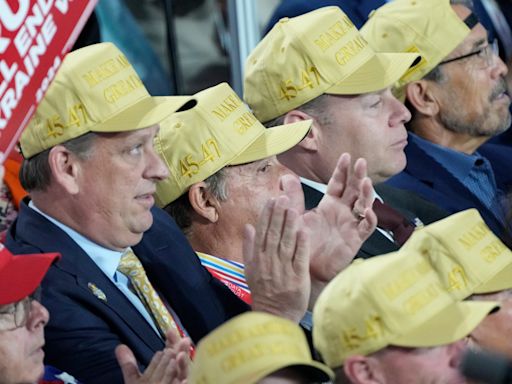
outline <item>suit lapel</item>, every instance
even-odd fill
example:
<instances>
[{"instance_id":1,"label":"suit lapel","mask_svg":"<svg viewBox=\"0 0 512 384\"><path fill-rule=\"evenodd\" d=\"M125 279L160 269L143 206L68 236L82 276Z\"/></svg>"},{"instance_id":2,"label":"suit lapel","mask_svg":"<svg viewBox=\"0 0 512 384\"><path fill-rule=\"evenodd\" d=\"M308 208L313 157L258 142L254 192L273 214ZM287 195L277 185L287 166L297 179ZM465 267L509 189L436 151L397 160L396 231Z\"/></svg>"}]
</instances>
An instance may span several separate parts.
<instances>
[{"instance_id":1,"label":"suit lapel","mask_svg":"<svg viewBox=\"0 0 512 384\"><path fill-rule=\"evenodd\" d=\"M412 162L408 162L406 168L405 172L410 174L431 188L433 194L438 195L437 200L443 200L452 204L451 211L458 211L474 207L480 210L487 211L492 215L486 207L454 176L450 172L416 144L413 140L409 140L409 143L405 151L408 158L416 159ZM429 163L429 167L424 165Z\"/></svg>"},{"instance_id":2,"label":"suit lapel","mask_svg":"<svg viewBox=\"0 0 512 384\"><path fill-rule=\"evenodd\" d=\"M393 242L384 236L380 231L376 229L372 234L363 244L358 254L359 257L365 258L397 251L399 249L398 245Z\"/></svg>"},{"instance_id":3,"label":"suit lapel","mask_svg":"<svg viewBox=\"0 0 512 384\"><path fill-rule=\"evenodd\" d=\"M46 252L52 251L61 252L64 257L50 268L58 268L74 276L77 285L88 294L93 306L106 306L112 311L152 350L160 350L163 346L163 341L154 331L141 314L115 285L97 266L90 258L66 233L35 211L23 204L20 208L28 211L18 217L19 223L18 234L21 240L30 243ZM107 300L102 300L103 294ZM58 245L55 244L58 238Z\"/></svg>"},{"instance_id":4,"label":"suit lapel","mask_svg":"<svg viewBox=\"0 0 512 384\"><path fill-rule=\"evenodd\" d=\"M303 183L301 183L302 188L304 193L305 203L305 209L308 210L314 209L319 203L323 197L324 194L313 188Z\"/></svg>"}]
</instances>

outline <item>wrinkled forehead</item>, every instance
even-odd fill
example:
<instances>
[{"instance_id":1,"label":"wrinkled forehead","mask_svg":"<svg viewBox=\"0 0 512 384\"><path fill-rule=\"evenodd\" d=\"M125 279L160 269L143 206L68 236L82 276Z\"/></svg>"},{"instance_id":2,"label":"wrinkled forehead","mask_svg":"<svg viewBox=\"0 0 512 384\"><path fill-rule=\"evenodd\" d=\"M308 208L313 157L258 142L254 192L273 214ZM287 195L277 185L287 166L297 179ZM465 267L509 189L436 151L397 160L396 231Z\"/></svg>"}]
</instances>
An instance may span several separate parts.
<instances>
[{"instance_id":1,"label":"wrinkled forehead","mask_svg":"<svg viewBox=\"0 0 512 384\"><path fill-rule=\"evenodd\" d=\"M253 172L257 172L258 169L263 166L270 163L273 164L278 162L276 155L268 157L248 163L237 165L228 165L223 168L227 174L249 174Z\"/></svg>"},{"instance_id":2,"label":"wrinkled forehead","mask_svg":"<svg viewBox=\"0 0 512 384\"><path fill-rule=\"evenodd\" d=\"M477 21L476 16L470 9L463 5L459 4L456 4L451 6L454 11L471 29L470 34L446 57L449 58L458 55L467 53L479 48L486 43L488 39L488 35L486 30L481 23Z\"/></svg>"}]
</instances>

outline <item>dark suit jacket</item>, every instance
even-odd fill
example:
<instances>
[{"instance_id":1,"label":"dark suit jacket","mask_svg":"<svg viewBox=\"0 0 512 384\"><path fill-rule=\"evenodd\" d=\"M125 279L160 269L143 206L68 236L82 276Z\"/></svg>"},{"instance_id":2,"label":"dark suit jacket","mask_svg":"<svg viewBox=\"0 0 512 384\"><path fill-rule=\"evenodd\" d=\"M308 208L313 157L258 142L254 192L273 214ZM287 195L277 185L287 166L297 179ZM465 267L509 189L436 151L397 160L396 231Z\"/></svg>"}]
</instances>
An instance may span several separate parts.
<instances>
[{"instance_id":1,"label":"dark suit jacket","mask_svg":"<svg viewBox=\"0 0 512 384\"><path fill-rule=\"evenodd\" d=\"M387 2L384 0L283 0L275 10L270 19L264 31L265 35L282 17L293 17L298 16L319 8L327 6L339 6L359 30L366 21L371 11L380 7ZM488 14L480 0L473 0L473 4L474 12L478 17L483 26L487 29L491 41L497 36L491 20Z\"/></svg>"},{"instance_id":2,"label":"dark suit jacket","mask_svg":"<svg viewBox=\"0 0 512 384\"><path fill-rule=\"evenodd\" d=\"M13 253L58 252L62 254L61 260L51 267L42 283L43 291L42 301L50 313L50 321L46 329L46 362L70 373L82 382L91 383L123 383L122 376L114 354L115 347L121 343L127 344L133 351L141 367L146 366L155 352L164 348L164 343L138 311L112 282L68 235L41 215L23 203L17 219L8 233L6 245ZM141 242L132 248L143 264L151 282L176 313L187 331L195 342L227 319L247 309L246 305L215 279L205 270L172 219L162 210L153 208L154 225L145 233ZM92 293L91 283L106 295L106 300L102 300Z\"/></svg>"},{"instance_id":3,"label":"dark suit jacket","mask_svg":"<svg viewBox=\"0 0 512 384\"><path fill-rule=\"evenodd\" d=\"M387 204L394 208L407 218L411 223L415 223L415 219L419 218L422 223L426 225L446 217L448 215L446 211L424 200L412 193L383 184L375 186L375 190L383 200ZM374 256L396 251L399 249L399 246L387 238L376 229L373 234L364 242L356 257L368 258ZM316 207L323 196L322 193L302 183L305 199L305 203L306 209L312 209Z\"/></svg>"},{"instance_id":4,"label":"dark suit jacket","mask_svg":"<svg viewBox=\"0 0 512 384\"><path fill-rule=\"evenodd\" d=\"M285 0L281 2L272 15L265 29L266 34L282 17L293 17L298 16L319 8L329 6L338 6L343 10L358 29L366 22L369 14L372 10L376 9L385 4L384 0L305 0Z\"/></svg>"},{"instance_id":5,"label":"dark suit jacket","mask_svg":"<svg viewBox=\"0 0 512 384\"><path fill-rule=\"evenodd\" d=\"M423 149L418 146L413 137L409 136L409 142L405 150L407 161L407 165L404 171L388 180L386 183L395 187L412 191L427 200L441 207L450 213L454 213L471 208L476 208L480 213L486 223L493 231L497 235L501 237L503 231L502 224L495 218L494 214L471 193L463 184L427 153Z\"/></svg>"}]
</instances>

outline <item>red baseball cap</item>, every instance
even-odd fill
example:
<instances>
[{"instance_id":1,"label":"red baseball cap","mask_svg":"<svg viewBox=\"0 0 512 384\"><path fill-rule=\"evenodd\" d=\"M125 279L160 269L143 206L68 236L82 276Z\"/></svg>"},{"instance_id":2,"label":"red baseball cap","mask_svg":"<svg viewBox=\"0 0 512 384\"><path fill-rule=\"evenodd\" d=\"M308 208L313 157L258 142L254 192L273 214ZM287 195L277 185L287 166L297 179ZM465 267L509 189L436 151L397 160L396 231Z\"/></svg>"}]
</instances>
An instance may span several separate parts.
<instances>
[{"instance_id":1,"label":"red baseball cap","mask_svg":"<svg viewBox=\"0 0 512 384\"><path fill-rule=\"evenodd\" d=\"M53 262L60 257L59 253L30 254L24 255L14 255L2 244L0 244L0 305L4 305L16 302L33 293L39 285L47 271Z\"/></svg>"}]
</instances>

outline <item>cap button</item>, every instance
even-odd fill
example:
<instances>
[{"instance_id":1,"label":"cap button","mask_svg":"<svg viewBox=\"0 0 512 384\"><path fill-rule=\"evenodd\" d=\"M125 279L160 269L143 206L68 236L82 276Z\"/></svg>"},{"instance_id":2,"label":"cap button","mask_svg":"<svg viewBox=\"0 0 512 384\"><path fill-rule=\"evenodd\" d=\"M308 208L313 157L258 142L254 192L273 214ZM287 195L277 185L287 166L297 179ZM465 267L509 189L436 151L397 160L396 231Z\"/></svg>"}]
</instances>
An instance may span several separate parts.
<instances>
[{"instance_id":1,"label":"cap button","mask_svg":"<svg viewBox=\"0 0 512 384\"><path fill-rule=\"evenodd\" d=\"M182 123L184 122L177 122L176 124L175 122L174 128L177 129L182 128L184 124Z\"/></svg>"}]
</instances>

